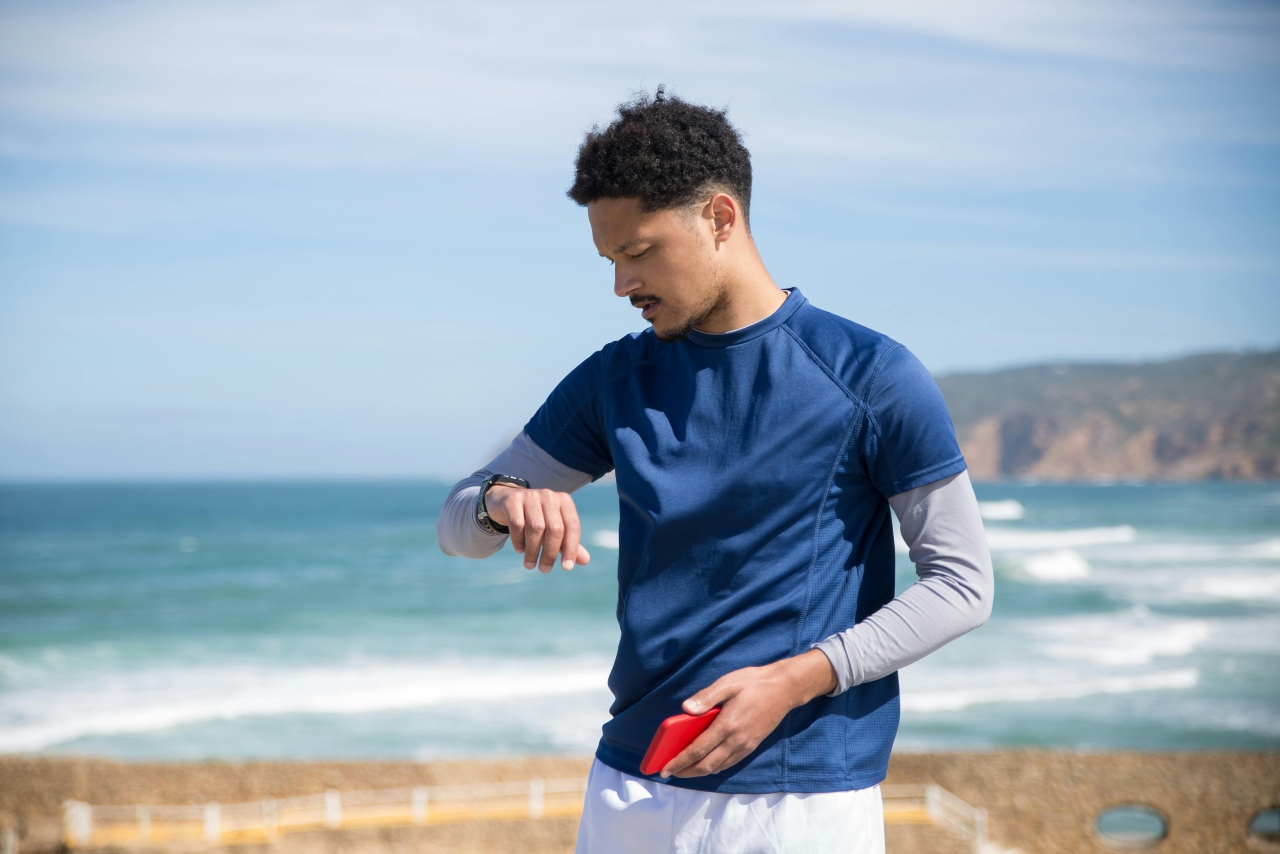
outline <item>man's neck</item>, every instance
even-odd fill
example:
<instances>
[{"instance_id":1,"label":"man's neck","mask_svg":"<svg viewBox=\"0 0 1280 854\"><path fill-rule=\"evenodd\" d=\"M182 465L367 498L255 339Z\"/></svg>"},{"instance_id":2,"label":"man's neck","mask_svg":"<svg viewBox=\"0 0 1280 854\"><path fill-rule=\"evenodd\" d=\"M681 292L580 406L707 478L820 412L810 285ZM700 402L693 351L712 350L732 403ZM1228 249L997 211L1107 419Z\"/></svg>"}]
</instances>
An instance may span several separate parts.
<instances>
[{"instance_id":1,"label":"man's neck","mask_svg":"<svg viewBox=\"0 0 1280 854\"><path fill-rule=\"evenodd\" d=\"M732 271L737 274L726 277L724 296L717 308L695 327L698 331L709 333L721 333L736 330L760 321L773 313L785 302L787 294L774 283L758 254L752 253L754 257L744 264L745 269Z\"/></svg>"}]
</instances>

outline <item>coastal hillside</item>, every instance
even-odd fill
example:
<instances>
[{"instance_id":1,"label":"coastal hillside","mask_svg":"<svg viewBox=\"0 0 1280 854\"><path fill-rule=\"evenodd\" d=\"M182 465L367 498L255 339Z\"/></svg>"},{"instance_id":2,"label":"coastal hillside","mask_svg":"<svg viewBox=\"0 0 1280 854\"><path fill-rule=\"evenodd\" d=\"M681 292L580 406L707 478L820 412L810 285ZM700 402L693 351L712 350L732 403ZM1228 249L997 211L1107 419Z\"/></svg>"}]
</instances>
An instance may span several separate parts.
<instances>
[{"instance_id":1,"label":"coastal hillside","mask_svg":"<svg viewBox=\"0 0 1280 854\"><path fill-rule=\"evenodd\" d=\"M1280 477L1280 352L1198 355L1166 362L1125 364L1057 364L939 377L973 479L1030 478L1050 480L1086 480L1132 478L1152 480L1263 479Z\"/></svg>"}]
</instances>

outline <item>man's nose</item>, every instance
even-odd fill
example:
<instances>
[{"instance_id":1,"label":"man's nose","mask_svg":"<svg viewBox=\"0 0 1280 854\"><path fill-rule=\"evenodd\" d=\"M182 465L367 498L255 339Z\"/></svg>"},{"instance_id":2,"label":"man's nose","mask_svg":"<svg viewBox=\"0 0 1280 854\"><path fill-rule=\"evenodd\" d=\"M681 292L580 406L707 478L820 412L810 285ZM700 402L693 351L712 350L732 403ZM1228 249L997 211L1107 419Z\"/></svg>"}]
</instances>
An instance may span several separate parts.
<instances>
[{"instance_id":1,"label":"man's nose","mask_svg":"<svg viewBox=\"0 0 1280 854\"><path fill-rule=\"evenodd\" d=\"M640 280L622 267L620 264L615 267L615 278L614 291L617 296L624 297L639 289L641 284Z\"/></svg>"}]
</instances>

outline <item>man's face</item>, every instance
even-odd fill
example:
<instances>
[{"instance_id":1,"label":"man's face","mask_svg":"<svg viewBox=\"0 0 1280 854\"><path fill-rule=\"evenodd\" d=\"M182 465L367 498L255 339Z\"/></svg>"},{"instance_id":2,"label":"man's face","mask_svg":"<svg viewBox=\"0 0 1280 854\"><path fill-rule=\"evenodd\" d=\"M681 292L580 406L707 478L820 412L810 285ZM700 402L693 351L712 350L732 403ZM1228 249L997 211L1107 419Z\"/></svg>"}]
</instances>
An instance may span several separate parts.
<instances>
[{"instance_id":1,"label":"man's face","mask_svg":"<svg viewBox=\"0 0 1280 854\"><path fill-rule=\"evenodd\" d=\"M656 335L663 340L677 340L705 318L719 305L724 293L711 220L697 207L644 212L638 199L599 199L587 205L593 240L600 255L610 260L615 268L615 293L642 310L642 317L652 324Z\"/></svg>"}]
</instances>

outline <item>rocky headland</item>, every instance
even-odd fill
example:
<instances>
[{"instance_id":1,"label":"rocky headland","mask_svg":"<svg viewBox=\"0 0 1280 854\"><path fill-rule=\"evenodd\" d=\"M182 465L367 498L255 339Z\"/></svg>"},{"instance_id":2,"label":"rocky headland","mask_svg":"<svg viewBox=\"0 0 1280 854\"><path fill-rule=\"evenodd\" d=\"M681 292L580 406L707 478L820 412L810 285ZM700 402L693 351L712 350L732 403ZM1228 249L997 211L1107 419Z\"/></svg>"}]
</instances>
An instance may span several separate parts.
<instances>
[{"instance_id":1,"label":"rocky headland","mask_svg":"<svg viewBox=\"0 0 1280 854\"><path fill-rule=\"evenodd\" d=\"M1280 477L1280 350L1257 353L1202 354L1165 362L1124 364L1053 364L939 377L938 382L945 396L974 480L1029 479L1058 481L1141 480L1272 479Z\"/></svg>"}]
</instances>

